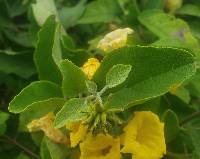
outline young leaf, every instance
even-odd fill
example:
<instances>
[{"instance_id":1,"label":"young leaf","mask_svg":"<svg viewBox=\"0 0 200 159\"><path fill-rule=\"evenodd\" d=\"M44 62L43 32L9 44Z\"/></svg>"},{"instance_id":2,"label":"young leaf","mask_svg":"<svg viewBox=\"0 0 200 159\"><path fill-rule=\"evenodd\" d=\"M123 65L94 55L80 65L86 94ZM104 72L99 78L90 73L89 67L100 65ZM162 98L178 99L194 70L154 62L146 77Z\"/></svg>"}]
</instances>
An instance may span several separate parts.
<instances>
[{"instance_id":1,"label":"young leaf","mask_svg":"<svg viewBox=\"0 0 200 159\"><path fill-rule=\"evenodd\" d=\"M62 97L62 93L61 88L57 85L51 82L47 81L37 81L32 83L23 89L9 104L9 111L13 113L19 113L23 111L28 107L35 102L37 102L49 99L49 98L58 97Z\"/></svg>"},{"instance_id":2,"label":"young leaf","mask_svg":"<svg viewBox=\"0 0 200 159\"><path fill-rule=\"evenodd\" d=\"M137 104L156 97L160 96L169 91L170 87L176 84L180 84L187 79L189 79L195 73L196 69L194 62L194 57L187 51L181 49L169 48L148 47L140 46L134 47L126 47L119 49L115 50L109 54L105 57L95 75L94 80L97 84L100 89L104 87L106 83L105 78L106 78L106 74L110 68L114 65L121 63L121 64L130 65L134 68L134 73L129 74L129 78L124 83L125 87L122 89L116 89L114 93L110 96L106 106L108 109L119 110L126 109Z\"/></svg>"},{"instance_id":3,"label":"young leaf","mask_svg":"<svg viewBox=\"0 0 200 159\"><path fill-rule=\"evenodd\" d=\"M85 83L86 77L85 75L79 67L75 65L71 62L67 60L63 60L60 65L60 69L63 76L62 87L64 96L67 97L76 97L81 93L85 92L86 88L86 84Z\"/></svg>"},{"instance_id":4,"label":"young leaf","mask_svg":"<svg viewBox=\"0 0 200 159\"><path fill-rule=\"evenodd\" d=\"M118 65L115 65L110 69L106 75L106 86L107 84L108 88L112 88L117 86L118 85L119 85L124 82L127 78L131 70L132 66L130 65L116 64Z\"/></svg>"},{"instance_id":5,"label":"young leaf","mask_svg":"<svg viewBox=\"0 0 200 159\"><path fill-rule=\"evenodd\" d=\"M51 16L46 20L46 21L39 32L37 46L34 55L34 59L38 72L40 80L47 80L60 84L61 82L61 74L59 69L53 57L57 56L55 57L61 56L61 52L59 52L57 48L56 53L53 53L54 38L57 36L55 36L56 30L57 24L55 21L55 17ZM55 45L54 48L55 50Z\"/></svg>"},{"instance_id":6,"label":"young leaf","mask_svg":"<svg viewBox=\"0 0 200 159\"><path fill-rule=\"evenodd\" d=\"M86 86L89 93L95 93L97 90L97 86L95 82L88 80L86 82Z\"/></svg>"},{"instance_id":7,"label":"young leaf","mask_svg":"<svg viewBox=\"0 0 200 159\"><path fill-rule=\"evenodd\" d=\"M54 122L54 126L57 128L63 127L65 125L71 123L69 122L73 122L81 120L84 116L85 114L82 112L87 110L88 106L84 104L85 100L83 99L82 99L75 98L71 99L65 103L63 107L57 114Z\"/></svg>"},{"instance_id":8,"label":"young leaf","mask_svg":"<svg viewBox=\"0 0 200 159\"><path fill-rule=\"evenodd\" d=\"M180 128L178 118L176 114L171 110L167 110L164 114L163 117L163 121L165 124L165 138L167 143L171 141L176 138L179 132L180 132Z\"/></svg>"}]
</instances>

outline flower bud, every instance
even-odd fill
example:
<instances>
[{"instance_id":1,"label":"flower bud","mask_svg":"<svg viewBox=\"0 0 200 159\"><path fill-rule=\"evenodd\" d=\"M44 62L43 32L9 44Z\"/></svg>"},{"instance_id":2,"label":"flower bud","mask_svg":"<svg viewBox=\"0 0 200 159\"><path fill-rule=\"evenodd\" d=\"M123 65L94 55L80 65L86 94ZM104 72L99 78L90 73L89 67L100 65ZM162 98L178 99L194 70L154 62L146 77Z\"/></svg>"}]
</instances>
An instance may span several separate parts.
<instances>
[{"instance_id":1,"label":"flower bud","mask_svg":"<svg viewBox=\"0 0 200 159\"><path fill-rule=\"evenodd\" d=\"M182 4L182 0L165 0L165 9L170 12L173 12L178 9L181 8Z\"/></svg>"},{"instance_id":2,"label":"flower bud","mask_svg":"<svg viewBox=\"0 0 200 159\"><path fill-rule=\"evenodd\" d=\"M91 80L96 71L100 65L100 63L98 59L94 58L92 58L88 59L88 60L82 67L83 72L87 75L88 79Z\"/></svg>"},{"instance_id":3,"label":"flower bud","mask_svg":"<svg viewBox=\"0 0 200 159\"><path fill-rule=\"evenodd\" d=\"M128 35L133 33L133 30L129 28L125 28L123 29L118 29L111 32L105 35L103 39L99 41L97 48L98 48L105 52L109 52L115 49L120 48L126 45L127 41L127 39Z\"/></svg>"}]
</instances>

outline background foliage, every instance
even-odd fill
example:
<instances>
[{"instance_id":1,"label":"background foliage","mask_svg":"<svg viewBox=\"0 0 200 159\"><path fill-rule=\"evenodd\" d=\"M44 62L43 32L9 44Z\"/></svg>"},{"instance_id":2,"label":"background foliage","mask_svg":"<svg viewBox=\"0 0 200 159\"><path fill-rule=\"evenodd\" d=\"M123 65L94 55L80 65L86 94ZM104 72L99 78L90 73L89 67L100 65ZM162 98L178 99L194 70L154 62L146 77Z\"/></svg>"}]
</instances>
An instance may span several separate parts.
<instances>
[{"instance_id":1,"label":"background foliage","mask_svg":"<svg viewBox=\"0 0 200 159\"><path fill-rule=\"evenodd\" d=\"M117 50L112 54L107 55L100 68L95 75L94 80L101 89L106 83L106 74L113 65L119 63L132 65L132 70L126 82L109 91L115 92L107 106L112 112L130 108L130 102L133 110L150 110L160 115L166 126L165 131L168 150L166 159L200 159L200 151L200 82L199 62L200 56L200 0L184 0L180 8L171 8L167 7L164 0L54 0L0 0L0 159L27 159L31 158L54 159L62 159L66 158L68 150L46 138L41 139L42 133L29 134L25 127L28 122L47 113L51 110L57 112L60 108L54 106L58 103L64 104L63 97L75 97L86 90L85 81L86 77L77 66L81 66L90 57L102 58L103 53L96 49L97 42L107 33L118 28L129 27L134 29L134 35L130 36L129 42L132 48L127 47ZM16 113L22 112L20 115L8 113L8 104L14 96L27 86L10 104L9 111ZM172 91L175 86L168 92L170 85L180 83L185 82L176 91ZM161 47L174 47L177 49L165 48L154 48L149 46ZM186 53L191 51L195 59ZM134 56L135 60L130 61L130 56ZM34 101L38 101L37 106L34 106ZM63 61L60 66L61 59L68 59ZM155 84L157 89L151 89ZM125 85L129 88L121 89ZM117 100L119 96L124 100ZM174 63L174 68L169 67ZM197 68L196 74L193 67ZM68 74L72 75L70 80ZM126 116L126 111L122 115ZM146 47L135 46L141 45ZM144 100L148 97L148 101Z\"/></svg>"}]
</instances>

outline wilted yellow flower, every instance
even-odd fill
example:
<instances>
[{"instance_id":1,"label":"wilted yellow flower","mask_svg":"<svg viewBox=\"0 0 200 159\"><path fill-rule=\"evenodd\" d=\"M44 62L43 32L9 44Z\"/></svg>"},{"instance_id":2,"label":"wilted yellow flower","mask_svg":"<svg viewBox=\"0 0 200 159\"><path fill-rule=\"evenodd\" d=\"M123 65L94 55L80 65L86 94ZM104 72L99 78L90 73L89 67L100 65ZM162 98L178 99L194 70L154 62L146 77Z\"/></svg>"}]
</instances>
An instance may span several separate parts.
<instances>
[{"instance_id":1,"label":"wilted yellow flower","mask_svg":"<svg viewBox=\"0 0 200 159\"><path fill-rule=\"evenodd\" d=\"M79 120L79 122L75 122L71 123L68 125L66 125L67 129L71 130L70 135L70 137L71 147L75 147L78 143L84 139L87 133L88 128L85 124L84 126Z\"/></svg>"},{"instance_id":2,"label":"wilted yellow flower","mask_svg":"<svg viewBox=\"0 0 200 159\"><path fill-rule=\"evenodd\" d=\"M42 130L48 138L55 142L65 144L69 144L69 139L58 129L53 128L53 123L55 116L53 112L51 112L49 113L43 117L42 117L38 119L36 119L30 122L27 126L28 130L31 132Z\"/></svg>"},{"instance_id":3,"label":"wilted yellow flower","mask_svg":"<svg viewBox=\"0 0 200 159\"><path fill-rule=\"evenodd\" d=\"M164 135L164 124L160 122L160 121L157 115L149 111L142 111L140 112L135 112L133 118L124 129L124 146L121 151L123 153L130 153L132 154L134 159L158 159L162 158L165 153L166 155L166 147Z\"/></svg>"},{"instance_id":4,"label":"wilted yellow flower","mask_svg":"<svg viewBox=\"0 0 200 159\"><path fill-rule=\"evenodd\" d=\"M116 139L109 135L99 134L96 136L94 136L90 133L89 133L86 138L80 145L81 154L80 159L120 159L121 155L120 154L120 140L121 139L117 138Z\"/></svg>"},{"instance_id":5,"label":"wilted yellow flower","mask_svg":"<svg viewBox=\"0 0 200 159\"><path fill-rule=\"evenodd\" d=\"M104 51L105 52L111 51L115 49L123 47L127 42L127 37L128 35L133 33L133 30L129 28L125 28L123 29L118 29L111 32L105 35L103 39L98 43L97 48L98 48Z\"/></svg>"},{"instance_id":6,"label":"wilted yellow flower","mask_svg":"<svg viewBox=\"0 0 200 159\"><path fill-rule=\"evenodd\" d=\"M88 79L90 79L90 81L98 68L99 68L100 64L99 60L95 58L89 58L88 60L82 67L83 72L87 75Z\"/></svg>"}]
</instances>

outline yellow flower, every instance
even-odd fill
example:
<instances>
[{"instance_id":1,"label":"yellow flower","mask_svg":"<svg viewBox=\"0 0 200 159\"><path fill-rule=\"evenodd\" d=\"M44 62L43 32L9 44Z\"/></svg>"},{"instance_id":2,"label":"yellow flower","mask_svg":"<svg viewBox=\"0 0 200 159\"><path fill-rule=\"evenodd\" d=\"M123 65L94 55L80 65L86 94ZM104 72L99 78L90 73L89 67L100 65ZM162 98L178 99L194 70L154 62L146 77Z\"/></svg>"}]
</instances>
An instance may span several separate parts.
<instances>
[{"instance_id":1,"label":"yellow flower","mask_svg":"<svg viewBox=\"0 0 200 159\"><path fill-rule=\"evenodd\" d=\"M118 48L124 47L127 42L127 38L128 34L132 34L133 32L133 30L129 28L125 28L123 29L118 29L111 32L105 35L103 39L98 43L97 48L98 48L104 51L104 52L108 52Z\"/></svg>"},{"instance_id":2,"label":"yellow flower","mask_svg":"<svg viewBox=\"0 0 200 159\"><path fill-rule=\"evenodd\" d=\"M67 129L71 130L70 135L70 137L71 147L75 147L78 143L84 139L87 133L88 127L84 125L80 122L74 122L72 123L68 124L70 125L66 125Z\"/></svg>"},{"instance_id":3,"label":"yellow flower","mask_svg":"<svg viewBox=\"0 0 200 159\"><path fill-rule=\"evenodd\" d=\"M121 139L117 138L116 139L109 135L99 134L96 136L94 136L90 133L89 133L86 138L80 145L81 154L80 159L120 159L121 155L120 154L120 140Z\"/></svg>"},{"instance_id":4,"label":"yellow flower","mask_svg":"<svg viewBox=\"0 0 200 159\"><path fill-rule=\"evenodd\" d=\"M87 75L87 76L90 81L98 68L99 68L100 64L99 60L95 58L89 58L88 60L82 67L83 72Z\"/></svg>"},{"instance_id":5,"label":"yellow flower","mask_svg":"<svg viewBox=\"0 0 200 159\"><path fill-rule=\"evenodd\" d=\"M140 112L136 112L134 113L134 117L128 124L124 129L124 133L123 137L124 141L123 142L124 146L121 151L123 153L130 153L132 154L134 159L158 159L162 158L165 153L166 155L166 147L164 135L164 124L160 122L160 121L157 115L149 111L142 111Z\"/></svg>"},{"instance_id":6,"label":"yellow flower","mask_svg":"<svg viewBox=\"0 0 200 159\"><path fill-rule=\"evenodd\" d=\"M30 122L27 126L28 130L31 132L42 130L49 139L58 143L65 144L69 144L69 139L58 129L53 128L53 121L55 117L55 116L53 112L51 112L49 113L43 117L42 117L38 119L36 119Z\"/></svg>"}]
</instances>

